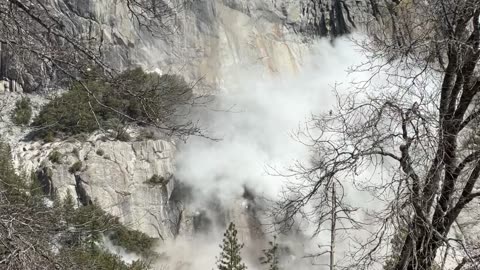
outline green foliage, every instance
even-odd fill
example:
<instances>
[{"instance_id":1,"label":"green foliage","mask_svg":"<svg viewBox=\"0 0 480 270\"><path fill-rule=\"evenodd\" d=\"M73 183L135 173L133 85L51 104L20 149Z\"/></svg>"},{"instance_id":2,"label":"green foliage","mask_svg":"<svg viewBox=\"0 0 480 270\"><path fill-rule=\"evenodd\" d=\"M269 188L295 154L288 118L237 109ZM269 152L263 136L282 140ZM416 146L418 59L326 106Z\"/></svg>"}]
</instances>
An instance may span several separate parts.
<instances>
[{"instance_id":1,"label":"green foliage","mask_svg":"<svg viewBox=\"0 0 480 270\"><path fill-rule=\"evenodd\" d=\"M97 232L101 232L106 231L110 223L118 224L118 218L109 215L97 205L95 204L90 204L85 206L79 207L74 214L74 218L71 220L74 224L79 225L84 225L88 224L89 227L94 227Z\"/></svg>"},{"instance_id":2,"label":"green foliage","mask_svg":"<svg viewBox=\"0 0 480 270\"><path fill-rule=\"evenodd\" d=\"M162 176L157 175L159 174L155 174L146 181L144 182L150 185L160 185L164 186L164 185L168 184L169 180Z\"/></svg>"},{"instance_id":3,"label":"green foliage","mask_svg":"<svg viewBox=\"0 0 480 270\"><path fill-rule=\"evenodd\" d=\"M148 140L155 139L155 135L153 131L151 130L146 129L142 129L141 131L138 139L141 140Z\"/></svg>"},{"instance_id":4,"label":"green foliage","mask_svg":"<svg viewBox=\"0 0 480 270\"><path fill-rule=\"evenodd\" d=\"M41 133L45 135L43 135L43 139L46 143L50 143L55 141L55 136L54 136L52 131L48 131L44 133Z\"/></svg>"},{"instance_id":5,"label":"green foliage","mask_svg":"<svg viewBox=\"0 0 480 270\"><path fill-rule=\"evenodd\" d=\"M16 260L17 256L10 256L12 250L16 250L32 261L32 265L29 269L36 269L40 264L45 269L63 269L88 270L92 269L111 270L148 270L148 264L142 261L137 261L128 266L119 257L101 248L101 242L103 235L110 235L115 236L114 244L123 245L128 250L152 256L151 248L154 244L154 240L140 232L129 229L120 223L118 218L108 214L96 205L89 205L75 209L75 200L68 190L62 204L54 200L53 206L46 206L45 201L45 195L41 192L34 175L29 183L24 175L17 174L12 164L9 146L0 142L0 217L9 221L9 226L0 226L0 269L7 265L1 262L8 260L8 266L13 269L25 269L25 260ZM58 254L52 252L52 246L57 246L59 243L61 247ZM14 237L10 237L8 232L14 229Z\"/></svg>"},{"instance_id":6,"label":"green foliage","mask_svg":"<svg viewBox=\"0 0 480 270\"><path fill-rule=\"evenodd\" d=\"M103 156L105 154L104 150L100 149L99 148L96 152L97 155L99 156Z\"/></svg>"},{"instance_id":7,"label":"green foliage","mask_svg":"<svg viewBox=\"0 0 480 270\"><path fill-rule=\"evenodd\" d=\"M60 164L61 162L60 161L62 157L62 154L56 150L53 150L53 151L49 153L48 159L53 163L55 163Z\"/></svg>"},{"instance_id":8,"label":"green foliage","mask_svg":"<svg viewBox=\"0 0 480 270\"><path fill-rule=\"evenodd\" d=\"M68 188L67 193L63 201L62 206L64 213L65 216L67 216L74 212L75 208L75 201L69 189Z\"/></svg>"},{"instance_id":9,"label":"green foliage","mask_svg":"<svg viewBox=\"0 0 480 270\"><path fill-rule=\"evenodd\" d=\"M58 213L55 208L48 207L45 203L45 196L38 190L38 186L30 183L25 174L17 174L12 164L9 146L0 142L0 216L3 226L0 226L0 269L25 269L25 258L27 258L31 269L35 269L35 265L42 265L43 269L48 269L53 268L52 261L48 258L53 258L51 240L62 228ZM16 253L22 256L11 256Z\"/></svg>"},{"instance_id":10,"label":"green foliage","mask_svg":"<svg viewBox=\"0 0 480 270\"><path fill-rule=\"evenodd\" d=\"M69 169L69 172L73 174L74 173L80 171L83 165L81 161L79 161L75 162Z\"/></svg>"},{"instance_id":11,"label":"green foliage","mask_svg":"<svg viewBox=\"0 0 480 270\"><path fill-rule=\"evenodd\" d=\"M245 265L242 261L241 254L241 249L243 248L243 244L240 244L237 237L237 231L233 222L228 225L229 226L224 235L223 243L219 246L222 250L219 258L217 258L217 268L220 270L243 270L247 269Z\"/></svg>"},{"instance_id":12,"label":"green foliage","mask_svg":"<svg viewBox=\"0 0 480 270\"><path fill-rule=\"evenodd\" d=\"M69 91L60 96L55 98L42 108L39 114L34 120L32 125L42 127L35 135L43 139L44 139L48 136L57 136L61 134L65 134L72 135L81 133L94 131L97 127L94 114L93 115L89 106L90 98L84 89L82 89L80 85L74 85ZM102 85L98 82L93 81L86 84L90 88L95 88L99 91L102 89Z\"/></svg>"},{"instance_id":13,"label":"green foliage","mask_svg":"<svg viewBox=\"0 0 480 270\"><path fill-rule=\"evenodd\" d=\"M76 228L76 234L74 238L77 238L72 242L80 242L77 239L81 239L80 243L81 242L87 243L87 246L94 247L96 242L100 242L103 234L110 229L119 224L118 218L109 215L104 212L101 208L94 204L80 207L74 211L67 213L65 218L68 224Z\"/></svg>"},{"instance_id":14,"label":"green foliage","mask_svg":"<svg viewBox=\"0 0 480 270\"><path fill-rule=\"evenodd\" d=\"M81 247L75 246L77 247L64 248L60 251L62 252L58 255L69 258L72 269L91 270L89 269L104 270L144 270L148 269L146 264L142 262L138 261L134 262L130 265L124 263L119 256L110 253L97 247L90 249L86 249Z\"/></svg>"},{"instance_id":15,"label":"green foliage","mask_svg":"<svg viewBox=\"0 0 480 270\"><path fill-rule=\"evenodd\" d=\"M28 189L28 183L22 176L17 174L13 166L11 158L11 148L6 144L0 141L0 191L4 191L9 198L10 201L15 202L24 202L29 198L25 193Z\"/></svg>"},{"instance_id":16,"label":"green foliage","mask_svg":"<svg viewBox=\"0 0 480 270\"><path fill-rule=\"evenodd\" d=\"M15 103L15 107L12 113L11 118L12 122L17 125L27 125L30 121L32 114L32 109L30 99L26 97L23 97L23 98Z\"/></svg>"},{"instance_id":17,"label":"green foliage","mask_svg":"<svg viewBox=\"0 0 480 270\"><path fill-rule=\"evenodd\" d=\"M32 124L42 128L35 133L34 137L51 140L51 136L57 137L65 135L69 136L82 133L89 133L96 130L100 127L107 130L113 130L117 139L126 141L130 139L124 130L126 125L134 123L141 124L156 124L170 121L177 107L186 103L192 98L192 91L188 84L180 77L169 75L159 75L155 73L146 73L139 68L124 72L112 80L102 77L92 73L84 80L83 84L77 83L72 85L69 91L58 97L54 98L51 102L44 106Z\"/></svg>"},{"instance_id":18,"label":"green foliage","mask_svg":"<svg viewBox=\"0 0 480 270\"><path fill-rule=\"evenodd\" d=\"M276 241L276 237L274 237L273 241L269 241L269 248L263 250L264 256L259 258L261 259L260 260L261 264L264 264L268 266L268 270L278 270L280 269L279 265L278 246L277 242Z\"/></svg>"},{"instance_id":19,"label":"green foliage","mask_svg":"<svg viewBox=\"0 0 480 270\"><path fill-rule=\"evenodd\" d=\"M127 251L136 253L145 257L153 256L152 248L156 240L141 232L127 228L125 225L121 224L118 218L107 213L95 204L92 204L78 208L74 211L66 212L67 216L66 217L67 223L79 229L79 231L83 231L83 235L80 236L83 240L89 242L91 246L100 241L103 235L107 235L113 243L118 246L124 247ZM68 209L70 209L74 206L69 206ZM65 207L68 205L64 203Z\"/></svg>"},{"instance_id":20,"label":"green foliage","mask_svg":"<svg viewBox=\"0 0 480 270\"><path fill-rule=\"evenodd\" d=\"M117 226L109 236L110 239L115 245L124 247L127 251L136 253L141 255L145 257L149 257L153 255L152 248L155 243L154 239L139 231L129 229L122 225L121 226Z\"/></svg>"}]
</instances>

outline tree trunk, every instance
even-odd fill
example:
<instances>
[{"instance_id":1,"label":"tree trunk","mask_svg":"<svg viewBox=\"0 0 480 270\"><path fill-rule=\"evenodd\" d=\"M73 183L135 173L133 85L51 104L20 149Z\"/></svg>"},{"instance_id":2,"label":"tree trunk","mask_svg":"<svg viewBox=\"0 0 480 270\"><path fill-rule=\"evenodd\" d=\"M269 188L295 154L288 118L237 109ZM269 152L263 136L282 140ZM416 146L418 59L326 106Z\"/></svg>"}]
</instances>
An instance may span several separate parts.
<instances>
[{"instance_id":1,"label":"tree trunk","mask_svg":"<svg viewBox=\"0 0 480 270\"><path fill-rule=\"evenodd\" d=\"M330 270L334 270L335 268L335 240L336 220L336 197L335 182L333 182L332 189L332 198L331 221L331 230L330 259Z\"/></svg>"},{"instance_id":2,"label":"tree trunk","mask_svg":"<svg viewBox=\"0 0 480 270\"><path fill-rule=\"evenodd\" d=\"M398 261L394 269L397 270L431 270L439 247L440 247L441 242L439 238L431 233L434 228L426 228L426 226L421 226L411 232L406 238L402 252Z\"/></svg>"},{"instance_id":3,"label":"tree trunk","mask_svg":"<svg viewBox=\"0 0 480 270\"><path fill-rule=\"evenodd\" d=\"M5 43L0 42L0 80L2 80L6 78L7 76L7 66L6 47L7 47Z\"/></svg>"}]
</instances>

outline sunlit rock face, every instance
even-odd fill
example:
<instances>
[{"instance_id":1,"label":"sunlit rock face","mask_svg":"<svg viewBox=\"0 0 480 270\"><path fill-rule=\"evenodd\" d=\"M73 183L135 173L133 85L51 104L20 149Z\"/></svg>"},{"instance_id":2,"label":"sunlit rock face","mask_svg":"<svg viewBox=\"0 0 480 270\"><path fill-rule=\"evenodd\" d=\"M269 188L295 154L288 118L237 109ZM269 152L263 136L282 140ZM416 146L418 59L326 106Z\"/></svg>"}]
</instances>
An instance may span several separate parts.
<instances>
[{"instance_id":1,"label":"sunlit rock face","mask_svg":"<svg viewBox=\"0 0 480 270\"><path fill-rule=\"evenodd\" d=\"M312 37L327 36L333 37L351 32L364 19L362 14L371 13L378 8L375 0L333 0L191 0L183 7L180 0L156 0L159 6L165 7L161 29L154 27L142 27L129 11L126 1L110 0L95 1L91 0L81 1L61 0L51 2L51 12L63 23L65 31L88 41L91 47L101 52L101 56L114 68L121 70L138 65L148 69L179 73L193 81L203 78L201 82L205 90L211 90L221 86L223 75L240 66L255 64L259 64L265 67L265 72L293 72L297 71L307 48L307 43ZM1 62L8 74L0 74L13 77L28 91L34 91L44 87L55 85L58 74L48 74L51 68L45 67L39 69L32 63L11 63L5 48ZM40 83L43 74L46 81Z\"/></svg>"},{"instance_id":2,"label":"sunlit rock face","mask_svg":"<svg viewBox=\"0 0 480 270\"><path fill-rule=\"evenodd\" d=\"M193 2L180 13L176 22L178 29L177 35L169 37L142 42L137 46L136 61L147 67L159 67L168 70L179 71L192 80L203 78L202 84L211 90L221 86L225 75L245 66L262 65L265 73L297 72L308 49L308 45L312 38L322 36L336 36L349 33L355 28L355 21L361 18L357 15L370 9L370 1L343 1L301 0L297 1L281 0L200 0Z\"/></svg>"}]
</instances>

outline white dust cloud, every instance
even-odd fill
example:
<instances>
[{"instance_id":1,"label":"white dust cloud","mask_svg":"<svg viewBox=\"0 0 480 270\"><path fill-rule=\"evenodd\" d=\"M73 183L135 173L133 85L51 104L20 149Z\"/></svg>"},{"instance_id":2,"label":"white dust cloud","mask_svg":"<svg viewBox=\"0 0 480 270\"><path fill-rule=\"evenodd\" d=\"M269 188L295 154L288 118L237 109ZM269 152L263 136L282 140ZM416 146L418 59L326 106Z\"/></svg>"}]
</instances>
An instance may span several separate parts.
<instances>
[{"instance_id":1,"label":"white dust cloud","mask_svg":"<svg viewBox=\"0 0 480 270\"><path fill-rule=\"evenodd\" d=\"M193 138L181 147L176 161L177 167L176 177L196 188L199 197L208 197L214 194L227 201L242 194L244 185L258 193L275 199L282 186L282 178L272 176L268 167L285 168L291 165L296 160L303 160L309 157L308 149L300 143L292 138L292 133L299 129L311 115L330 109L335 101L332 89L336 83L349 81L346 70L363 58L359 51L349 40L339 39L332 45L329 41L323 40L312 46L311 56L305 56L306 61L298 74L266 74L261 66L240 67L234 73L225 74L222 89L218 96L218 103L214 109L202 115L199 123L206 127L212 137L222 139L218 142L202 138Z\"/></svg>"},{"instance_id":2,"label":"white dust cloud","mask_svg":"<svg viewBox=\"0 0 480 270\"><path fill-rule=\"evenodd\" d=\"M310 119L311 115L330 110L336 103L333 88L337 83L342 83L339 89L346 88L353 79L346 70L366 59L349 39L339 39L333 44L326 40L322 40L311 46L311 54L304 57L305 61L298 74L267 74L262 66L244 66L229 70L229 74L224 74L222 87L217 96L214 108L198 113L200 124L207 128L210 136L222 140L214 141L203 138L192 138L180 146L176 162L177 166L176 177L194 188L194 206L204 206L213 197L220 199L224 208L232 207L236 199L243 195L245 186L256 194L276 200L287 179L274 175L272 168L286 169L296 161L306 161L310 156L309 149L291 136ZM191 239L179 239L169 244L165 244L162 250L167 252L175 264L168 267L179 269L178 263L187 260L195 267L205 269L214 267L215 257L221 252L218 247L223 231L218 231L214 235L198 235ZM311 261L305 260L303 267L297 260L307 252L318 252L319 239L308 239L303 234L283 239L292 243L290 251L293 257L287 259L294 262L297 269L312 269ZM249 265L249 269L256 269L255 265ZM362 75L356 74L356 79Z\"/></svg>"}]
</instances>

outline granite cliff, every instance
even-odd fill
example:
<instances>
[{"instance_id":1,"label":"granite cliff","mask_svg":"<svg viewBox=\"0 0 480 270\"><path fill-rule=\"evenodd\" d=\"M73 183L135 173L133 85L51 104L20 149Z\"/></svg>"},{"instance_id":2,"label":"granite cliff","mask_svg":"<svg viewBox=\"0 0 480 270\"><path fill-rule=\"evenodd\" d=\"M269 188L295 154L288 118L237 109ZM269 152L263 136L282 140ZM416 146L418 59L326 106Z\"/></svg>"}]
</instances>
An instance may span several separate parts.
<instances>
[{"instance_id":1,"label":"granite cliff","mask_svg":"<svg viewBox=\"0 0 480 270\"><path fill-rule=\"evenodd\" d=\"M132 19L124 2L116 0L88 1L59 0L49 3L56 16L65 23L66 30L78 35L83 35L102 42L105 61L120 71L136 65L161 73L179 73L192 82L201 79L196 89L197 93L215 94L223 88L223 81L236 70L253 65L263 66L263 73L295 73L301 68L312 40L321 37L334 37L349 33L362 23L366 16L379 11L375 1L305 0L300 1L278 0L204 0L192 1L176 11L177 1L161 3L172 9L165 23L170 31L158 35L139 25ZM128 142L104 140L97 134L89 135L85 138L45 143L24 139L30 129L12 126L8 116L14 101L24 94L30 97L37 111L56 87L58 76L42 76L49 71L43 64L24 62L12 57L8 49L3 48L0 59L1 97L6 106L2 113L2 138L12 145L15 164L21 170L35 174L42 183L47 194L63 197L68 190L77 197L79 204L97 203L105 210L120 217L122 222L151 236L163 239L172 239L180 235L189 235L201 230L213 219L225 221L233 219L239 224L247 238L258 238L261 233L255 213L255 199L252 195L237 199L233 209L221 209L216 217L204 216L203 211L188 204L189 190L175 178L175 161L176 144L173 139L141 139ZM54 151L60 157L54 161L50 157ZM70 169L75 163L78 169Z\"/></svg>"}]
</instances>

